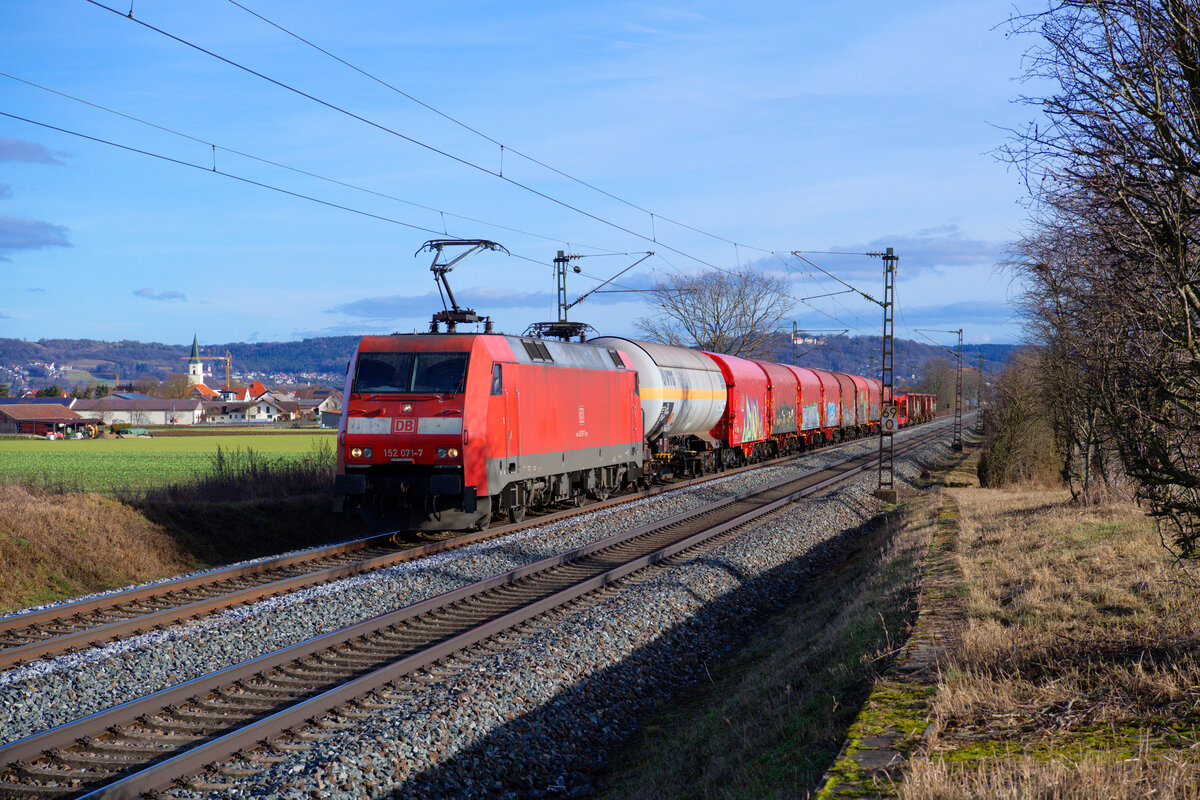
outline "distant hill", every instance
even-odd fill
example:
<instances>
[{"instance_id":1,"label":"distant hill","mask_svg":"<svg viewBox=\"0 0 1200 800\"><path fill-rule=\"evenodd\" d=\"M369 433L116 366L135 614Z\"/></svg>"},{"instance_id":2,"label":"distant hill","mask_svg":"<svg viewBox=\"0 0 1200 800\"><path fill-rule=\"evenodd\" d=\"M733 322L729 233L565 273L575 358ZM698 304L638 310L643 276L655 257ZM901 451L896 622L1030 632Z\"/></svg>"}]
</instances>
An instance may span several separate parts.
<instances>
[{"instance_id":1,"label":"distant hill","mask_svg":"<svg viewBox=\"0 0 1200 800\"><path fill-rule=\"evenodd\" d=\"M108 342L91 340L45 339L34 342L0 338L0 367L22 366L35 362L69 364L77 370L120 374L122 382L148 377L163 379L171 374L182 373L191 347L132 341ZM232 343L203 345L203 355L232 355L234 372L268 375L323 375L326 382L337 386L360 337L352 336L310 338L295 342ZM800 365L863 374L877 374L880 366L881 336L835 338L822 343L803 343L795 345ZM895 340L895 375L898 384L917 380L923 363L934 358L952 359L951 354L935 345L899 339ZM964 345L964 366L979 367L978 355L983 354L985 372L995 374L1007 363L1016 345ZM789 335L781 334L776 344L775 359L784 363L792 363L792 348ZM222 368L220 362L209 362L218 376Z\"/></svg>"},{"instance_id":2,"label":"distant hill","mask_svg":"<svg viewBox=\"0 0 1200 800\"><path fill-rule=\"evenodd\" d=\"M34 342L0 338L0 365L9 366L40 362L69 365L82 370L120 374L122 382L148 377L163 379L171 374L186 372L186 359L190 352L190 345L184 346L132 341L109 342L92 340L45 339ZM308 338L299 342L234 343L202 345L202 355L231 354L234 372L270 374L279 373L298 375L304 373L342 376L360 337L354 336ZM218 375L223 368L220 362L209 362Z\"/></svg>"},{"instance_id":3,"label":"distant hill","mask_svg":"<svg viewBox=\"0 0 1200 800\"><path fill-rule=\"evenodd\" d=\"M853 336L828 339L822 343L799 343L795 345L796 363L802 366L867 375L878 375L882 357L882 336ZM894 376L897 384L914 383L920 380L923 365L929 360L943 358L953 362L956 341L945 349L933 344L897 338L894 342ZM963 367L977 369L980 365L979 357L983 355L983 369L986 374L993 375L1002 370L1020 345L998 344L963 344ZM775 349L775 359L783 363L792 363L792 347L789 335L781 335Z\"/></svg>"}]
</instances>

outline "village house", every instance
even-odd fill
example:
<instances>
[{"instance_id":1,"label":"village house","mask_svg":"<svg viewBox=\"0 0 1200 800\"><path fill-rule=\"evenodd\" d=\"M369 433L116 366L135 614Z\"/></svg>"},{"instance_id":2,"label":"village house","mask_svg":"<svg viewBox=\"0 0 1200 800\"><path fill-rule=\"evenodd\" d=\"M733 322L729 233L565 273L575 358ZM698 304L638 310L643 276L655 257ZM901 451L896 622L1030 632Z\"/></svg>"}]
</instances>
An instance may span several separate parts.
<instances>
[{"instance_id":1,"label":"village house","mask_svg":"<svg viewBox=\"0 0 1200 800\"><path fill-rule=\"evenodd\" d=\"M203 402L203 418L205 422L226 423L238 422L247 423L259 423L283 421L290 419L290 414L281 407L280 401L273 401L264 397L256 400L244 401L233 401L217 400Z\"/></svg>"}]
</instances>

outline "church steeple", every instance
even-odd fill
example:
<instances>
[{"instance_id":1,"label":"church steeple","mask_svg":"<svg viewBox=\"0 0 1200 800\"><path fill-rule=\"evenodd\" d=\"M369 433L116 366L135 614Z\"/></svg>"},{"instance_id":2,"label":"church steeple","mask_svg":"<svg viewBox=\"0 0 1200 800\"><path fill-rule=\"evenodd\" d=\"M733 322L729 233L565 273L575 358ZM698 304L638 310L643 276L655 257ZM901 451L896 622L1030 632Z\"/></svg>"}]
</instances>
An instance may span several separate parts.
<instances>
[{"instance_id":1,"label":"church steeple","mask_svg":"<svg viewBox=\"0 0 1200 800\"><path fill-rule=\"evenodd\" d=\"M203 384L203 367L198 346L198 334L195 334L188 364L188 379L189 385Z\"/></svg>"}]
</instances>

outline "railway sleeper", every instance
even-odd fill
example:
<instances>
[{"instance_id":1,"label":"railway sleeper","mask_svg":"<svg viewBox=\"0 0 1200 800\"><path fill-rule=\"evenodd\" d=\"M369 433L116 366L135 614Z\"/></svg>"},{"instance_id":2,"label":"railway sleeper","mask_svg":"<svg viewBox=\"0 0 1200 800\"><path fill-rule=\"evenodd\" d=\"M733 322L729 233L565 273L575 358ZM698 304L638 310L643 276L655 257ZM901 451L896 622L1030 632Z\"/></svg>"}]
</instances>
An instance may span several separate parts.
<instances>
[{"instance_id":1,"label":"railway sleeper","mask_svg":"<svg viewBox=\"0 0 1200 800\"><path fill-rule=\"evenodd\" d=\"M268 698L273 698L279 701L286 701L300 697L305 693L273 685L243 685L239 687L239 691L255 697Z\"/></svg>"},{"instance_id":2,"label":"railway sleeper","mask_svg":"<svg viewBox=\"0 0 1200 800\"><path fill-rule=\"evenodd\" d=\"M214 792L230 792L238 787L235 783L221 782L208 778L201 777L188 780L185 784L186 788L192 791L209 793Z\"/></svg>"},{"instance_id":3,"label":"railway sleeper","mask_svg":"<svg viewBox=\"0 0 1200 800\"><path fill-rule=\"evenodd\" d=\"M155 726L148 726L144 729L134 729L122 733L122 738L127 742L143 743L148 745L174 747L207 738L213 726L211 722L191 730L173 731Z\"/></svg>"},{"instance_id":4,"label":"railway sleeper","mask_svg":"<svg viewBox=\"0 0 1200 800\"><path fill-rule=\"evenodd\" d=\"M360 654L367 658L377 659L381 657L391 657L406 652L407 648L391 646L387 643L378 643L356 642L353 646L353 650L356 654Z\"/></svg>"},{"instance_id":5,"label":"railway sleeper","mask_svg":"<svg viewBox=\"0 0 1200 800\"><path fill-rule=\"evenodd\" d=\"M124 739L92 739L81 746L94 751L124 754L143 760L154 756L167 754L173 749L172 745L163 741L162 737L151 741L146 734L139 735L132 731L122 730L119 734Z\"/></svg>"},{"instance_id":6,"label":"railway sleeper","mask_svg":"<svg viewBox=\"0 0 1200 800\"><path fill-rule=\"evenodd\" d=\"M223 695L216 698L203 700L195 704L197 709L212 711L216 713L235 713L239 714L252 713L270 709L278 706L278 702L268 699L240 696Z\"/></svg>"},{"instance_id":7,"label":"railway sleeper","mask_svg":"<svg viewBox=\"0 0 1200 800\"><path fill-rule=\"evenodd\" d=\"M55 762L74 768L78 768L91 771L101 771L109 773L125 769L135 763L129 759L118 757L108 754L83 751L61 750L55 756Z\"/></svg>"},{"instance_id":8,"label":"railway sleeper","mask_svg":"<svg viewBox=\"0 0 1200 800\"><path fill-rule=\"evenodd\" d=\"M198 734L204 734L211 729L210 725L201 723L187 722L171 718L166 720L148 720L141 722L145 728L156 732L161 731L167 734L172 734L183 737Z\"/></svg>"},{"instance_id":9,"label":"railway sleeper","mask_svg":"<svg viewBox=\"0 0 1200 800\"><path fill-rule=\"evenodd\" d=\"M66 782L74 782L80 784L94 783L110 775L115 771L110 769L85 770L61 767L56 763L52 765L35 763L20 766L14 771L23 780L39 781L44 784L55 782L62 784ZM8 790L6 785L0 784L0 789ZM57 792L61 795L62 788L60 784Z\"/></svg>"},{"instance_id":10,"label":"railway sleeper","mask_svg":"<svg viewBox=\"0 0 1200 800\"><path fill-rule=\"evenodd\" d=\"M353 673L354 669L344 669L323 661L312 660L288 666L286 674L298 679L325 681L343 678Z\"/></svg>"},{"instance_id":11,"label":"railway sleeper","mask_svg":"<svg viewBox=\"0 0 1200 800\"><path fill-rule=\"evenodd\" d=\"M232 778L239 778L252 777L263 773L263 768L222 766L217 769L217 773L223 777ZM283 760L283 756L277 760Z\"/></svg>"},{"instance_id":12,"label":"railway sleeper","mask_svg":"<svg viewBox=\"0 0 1200 800\"><path fill-rule=\"evenodd\" d=\"M269 765L274 764L281 763L288 760L290 756L281 752L269 752L257 750L244 753L245 760L252 764L258 765L262 765L258 771L259 773Z\"/></svg>"},{"instance_id":13,"label":"railway sleeper","mask_svg":"<svg viewBox=\"0 0 1200 800\"><path fill-rule=\"evenodd\" d=\"M211 728L220 726L226 723L244 719L249 712L239 713L232 709L211 710L197 709L198 710L177 711L173 712L174 718L182 721L206 724Z\"/></svg>"},{"instance_id":14,"label":"railway sleeper","mask_svg":"<svg viewBox=\"0 0 1200 800\"><path fill-rule=\"evenodd\" d=\"M77 791L83 788L79 781L71 781L65 786L53 786L11 785L0 782L0 789L8 796L14 798L29 798L33 800L40 798L59 798L63 796L65 789Z\"/></svg>"}]
</instances>

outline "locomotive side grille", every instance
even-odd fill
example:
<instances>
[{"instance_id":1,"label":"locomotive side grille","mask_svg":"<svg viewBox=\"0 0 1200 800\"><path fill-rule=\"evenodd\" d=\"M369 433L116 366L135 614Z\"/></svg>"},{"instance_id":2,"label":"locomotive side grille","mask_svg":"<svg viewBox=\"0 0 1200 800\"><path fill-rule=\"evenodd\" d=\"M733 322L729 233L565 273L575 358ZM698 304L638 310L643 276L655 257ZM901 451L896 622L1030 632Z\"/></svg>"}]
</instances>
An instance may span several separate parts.
<instances>
[{"instance_id":1,"label":"locomotive side grille","mask_svg":"<svg viewBox=\"0 0 1200 800\"><path fill-rule=\"evenodd\" d=\"M534 340L522 340L525 349L530 358L534 360L553 362L554 360L549 350L543 342Z\"/></svg>"}]
</instances>

